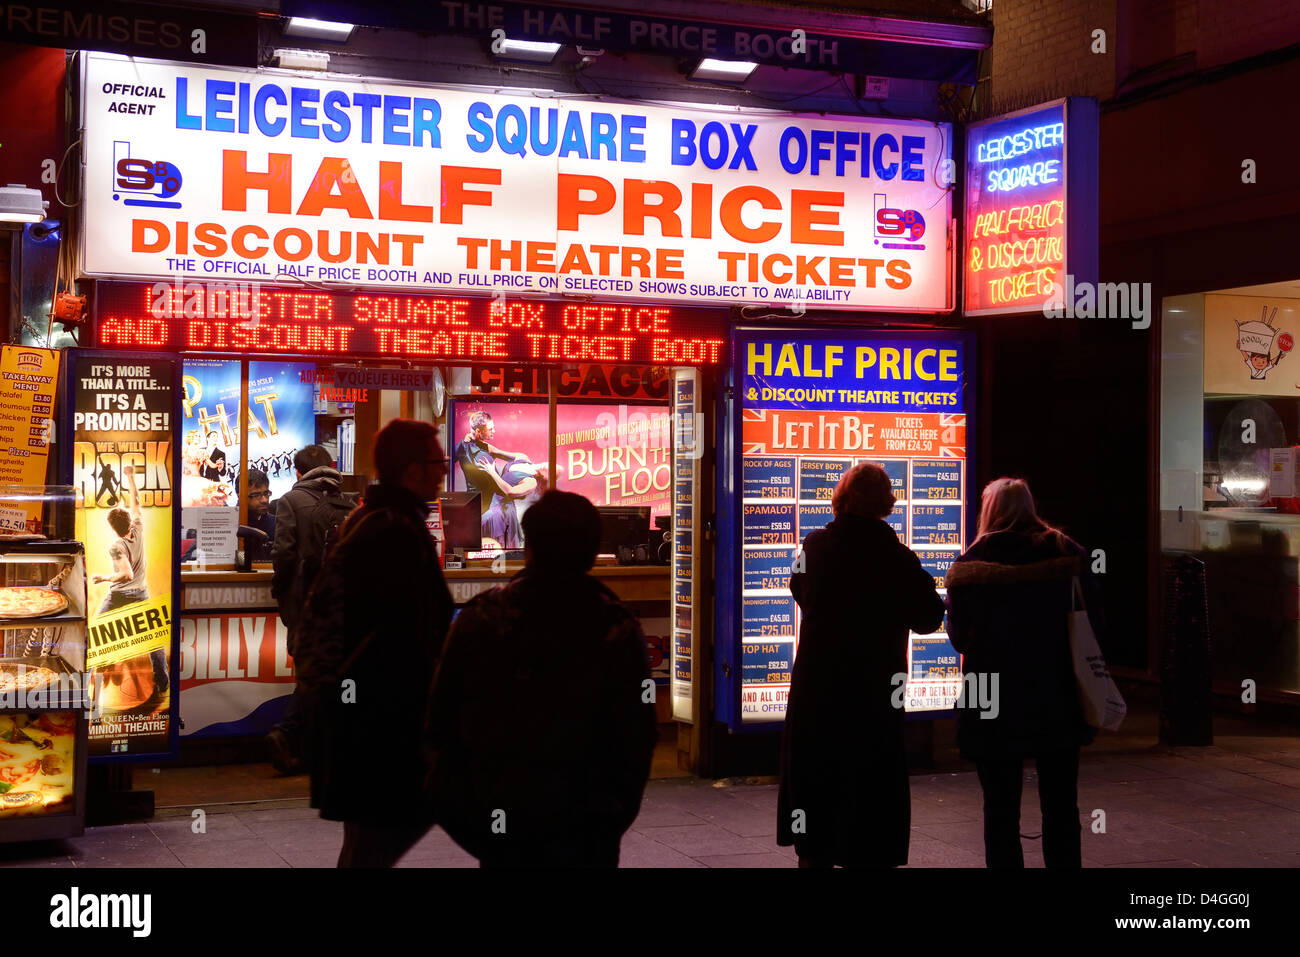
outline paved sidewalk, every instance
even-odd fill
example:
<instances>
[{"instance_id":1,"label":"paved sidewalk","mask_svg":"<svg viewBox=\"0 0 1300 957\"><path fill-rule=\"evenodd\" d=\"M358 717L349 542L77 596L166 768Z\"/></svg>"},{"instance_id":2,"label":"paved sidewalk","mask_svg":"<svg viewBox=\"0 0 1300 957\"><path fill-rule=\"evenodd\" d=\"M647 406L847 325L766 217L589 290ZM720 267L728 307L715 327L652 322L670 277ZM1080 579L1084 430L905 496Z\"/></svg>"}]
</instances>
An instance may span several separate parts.
<instances>
[{"instance_id":1,"label":"paved sidewalk","mask_svg":"<svg viewBox=\"0 0 1300 957\"><path fill-rule=\"evenodd\" d=\"M1085 867L1300 867L1300 729L1229 718L1216 722L1216 747L1168 749L1155 746L1153 716L1136 716L1136 733L1107 737L1083 754L1079 790ZM320 820L301 797L284 800L206 805L206 832L194 833L192 807L161 808L152 821L93 828L80 839L39 844L0 845L0 867L328 867L334 865L342 839L340 824ZM622 843L624 867L792 867L797 863L792 850L775 845L776 785L770 781L729 782L677 779L650 782L639 818ZM983 867L980 788L973 770L913 776L911 867ZM437 829L407 855L402 867L470 867L477 863ZM1035 775L1027 766L1021 830L1026 835L1040 834ZM1041 840L1023 840L1027 867L1042 867ZM1105 833L1091 829L1097 811L1104 812Z\"/></svg>"}]
</instances>

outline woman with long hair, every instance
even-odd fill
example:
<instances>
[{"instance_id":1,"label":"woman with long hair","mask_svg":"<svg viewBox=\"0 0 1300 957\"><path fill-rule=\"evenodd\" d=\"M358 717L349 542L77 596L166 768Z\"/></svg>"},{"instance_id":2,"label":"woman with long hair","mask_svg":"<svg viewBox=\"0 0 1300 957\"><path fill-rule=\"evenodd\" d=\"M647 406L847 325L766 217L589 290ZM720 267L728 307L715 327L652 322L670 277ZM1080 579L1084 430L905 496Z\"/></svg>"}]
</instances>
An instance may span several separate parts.
<instances>
[{"instance_id":1,"label":"woman with long hair","mask_svg":"<svg viewBox=\"0 0 1300 957\"><path fill-rule=\"evenodd\" d=\"M846 471L832 494L833 522L809 534L793 565L790 588L803 613L799 645L794 663L782 742L781 782L778 805L778 844L796 847L801 867L863 866L884 867L907 864L910 834L910 795L904 743L902 684L906 677L908 632L929 633L939 629L945 612L933 579L885 520L895 504L888 475L877 465L861 464Z\"/></svg>"},{"instance_id":2,"label":"woman with long hair","mask_svg":"<svg viewBox=\"0 0 1300 957\"><path fill-rule=\"evenodd\" d=\"M958 703L958 742L963 756L975 762L984 795L984 834L988 868L1020 868L1024 866L1020 837L1020 811L1024 760L1033 758L1037 766L1045 865L1050 868L1081 867L1081 836L1077 798L1079 752L1096 734L1083 720L1067 630L1075 577L1080 577L1094 630L1100 622L1098 597L1080 546L1059 529L1040 519L1029 486L1021 479L999 477L983 490L976 542L952 564L947 576L949 606L948 633L954 648L963 655L963 696Z\"/></svg>"}]
</instances>

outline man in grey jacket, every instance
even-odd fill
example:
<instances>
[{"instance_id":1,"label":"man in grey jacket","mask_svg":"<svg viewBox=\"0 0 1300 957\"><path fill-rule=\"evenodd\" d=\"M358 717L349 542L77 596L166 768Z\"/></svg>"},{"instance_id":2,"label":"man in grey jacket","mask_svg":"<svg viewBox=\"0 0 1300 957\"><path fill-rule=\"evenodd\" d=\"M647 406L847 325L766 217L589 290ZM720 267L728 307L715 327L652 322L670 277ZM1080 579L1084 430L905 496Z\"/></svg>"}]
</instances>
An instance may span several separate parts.
<instances>
[{"instance_id":1,"label":"man in grey jacket","mask_svg":"<svg viewBox=\"0 0 1300 957\"><path fill-rule=\"evenodd\" d=\"M355 505L355 501L342 493L342 476L332 465L330 453L319 445L309 445L294 456L294 467L298 480L292 489L279 499L276 514L275 538L271 553L273 572L271 591L278 604L280 616L288 629L288 650L292 656L297 650L297 625L312 584L322 564L330 531L339 525ZM302 773L305 769L303 760L304 742L299 696L296 690L282 719L266 738L273 765L282 773Z\"/></svg>"}]
</instances>

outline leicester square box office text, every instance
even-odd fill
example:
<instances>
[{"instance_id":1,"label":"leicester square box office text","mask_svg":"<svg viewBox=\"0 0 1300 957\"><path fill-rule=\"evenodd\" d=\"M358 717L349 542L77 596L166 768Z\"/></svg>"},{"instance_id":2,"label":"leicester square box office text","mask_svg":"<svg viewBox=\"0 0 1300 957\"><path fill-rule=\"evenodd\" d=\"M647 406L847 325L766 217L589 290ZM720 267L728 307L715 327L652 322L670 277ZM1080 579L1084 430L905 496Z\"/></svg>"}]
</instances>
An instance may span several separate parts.
<instances>
[{"instance_id":1,"label":"leicester square box office text","mask_svg":"<svg viewBox=\"0 0 1300 957\"><path fill-rule=\"evenodd\" d=\"M721 361L725 340L719 319L670 307L621 304L571 303L400 295L371 295L305 292L244 285L103 283L100 290L98 340L100 346L152 349L400 356L502 360L633 362L673 365L711 365Z\"/></svg>"}]
</instances>

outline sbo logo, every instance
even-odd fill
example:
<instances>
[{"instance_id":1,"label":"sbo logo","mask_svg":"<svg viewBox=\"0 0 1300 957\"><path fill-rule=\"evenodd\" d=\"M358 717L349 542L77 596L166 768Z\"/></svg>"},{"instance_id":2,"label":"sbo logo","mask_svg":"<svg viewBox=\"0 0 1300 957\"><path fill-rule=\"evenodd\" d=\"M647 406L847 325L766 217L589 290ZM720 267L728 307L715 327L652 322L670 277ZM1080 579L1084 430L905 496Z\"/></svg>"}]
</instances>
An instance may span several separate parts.
<instances>
[{"instance_id":1,"label":"sbo logo","mask_svg":"<svg viewBox=\"0 0 1300 957\"><path fill-rule=\"evenodd\" d=\"M115 163L113 180L114 198L129 206L157 207L179 209L183 204L169 200L181 190L183 180L180 170L174 163L162 160L153 161L129 156L129 144L120 141L114 144ZM136 195L123 199L119 192L130 192Z\"/></svg>"},{"instance_id":2,"label":"sbo logo","mask_svg":"<svg viewBox=\"0 0 1300 957\"><path fill-rule=\"evenodd\" d=\"M905 210L889 207L886 194L874 194L875 216L873 231L876 243L887 249L923 250L925 246L917 242L925 235L925 221L920 211L912 209ZM895 240L906 240L901 242Z\"/></svg>"}]
</instances>

